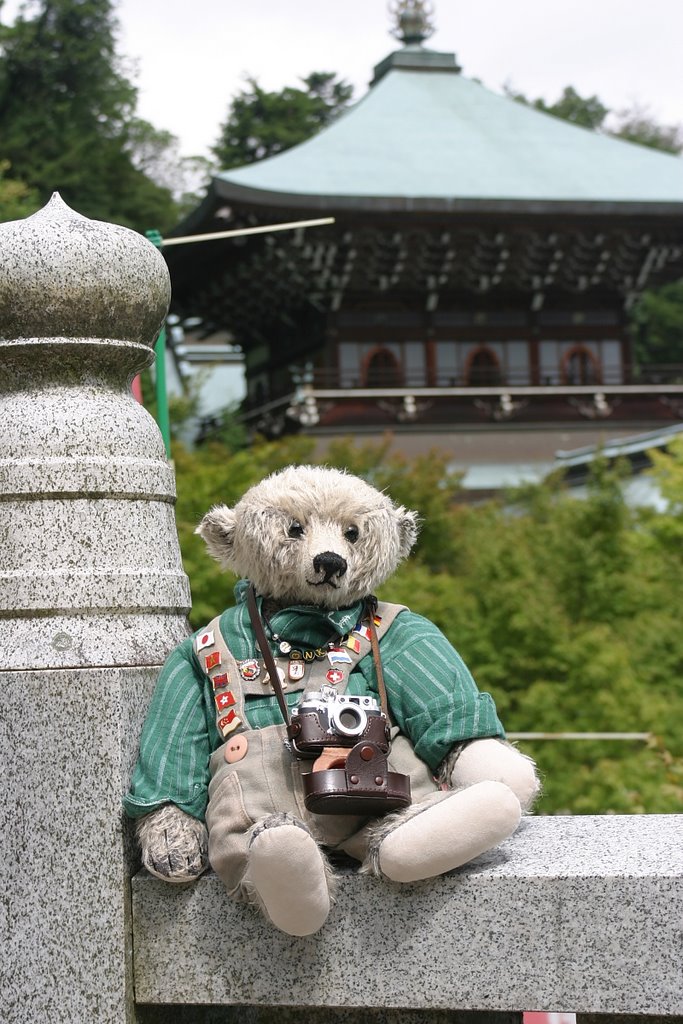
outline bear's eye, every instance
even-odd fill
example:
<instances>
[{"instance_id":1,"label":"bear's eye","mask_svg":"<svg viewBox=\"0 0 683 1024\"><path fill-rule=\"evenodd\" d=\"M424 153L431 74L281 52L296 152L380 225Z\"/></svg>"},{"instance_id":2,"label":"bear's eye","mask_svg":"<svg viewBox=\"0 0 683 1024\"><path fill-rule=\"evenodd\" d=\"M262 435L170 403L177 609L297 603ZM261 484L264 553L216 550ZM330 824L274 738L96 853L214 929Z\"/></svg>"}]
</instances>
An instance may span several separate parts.
<instances>
[{"instance_id":1,"label":"bear's eye","mask_svg":"<svg viewBox=\"0 0 683 1024\"><path fill-rule=\"evenodd\" d=\"M351 543L355 543L358 539L359 535L359 530L357 526L353 525L347 527L344 533L345 538Z\"/></svg>"},{"instance_id":2,"label":"bear's eye","mask_svg":"<svg viewBox=\"0 0 683 1024\"><path fill-rule=\"evenodd\" d=\"M289 525L288 529L288 533L289 537L296 538L302 537L304 533L304 529L302 525L298 520L294 519Z\"/></svg>"}]
</instances>

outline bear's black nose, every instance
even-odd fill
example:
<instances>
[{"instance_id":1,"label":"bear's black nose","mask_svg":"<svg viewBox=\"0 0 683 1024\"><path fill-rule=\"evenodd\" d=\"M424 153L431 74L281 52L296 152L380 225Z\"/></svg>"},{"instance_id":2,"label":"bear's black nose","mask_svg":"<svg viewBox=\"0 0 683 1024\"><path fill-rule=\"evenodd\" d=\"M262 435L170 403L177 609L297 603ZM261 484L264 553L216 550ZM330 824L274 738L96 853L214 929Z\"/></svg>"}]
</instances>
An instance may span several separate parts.
<instances>
[{"instance_id":1,"label":"bear's black nose","mask_svg":"<svg viewBox=\"0 0 683 1024\"><path fill-rule=\"evenodd\" d=\"M316 555L313 561L313 566L316 573L324 573L323 583L328 583L334 576L341 578L345 573L347 569L347 562L339 555L333 552L328 551Z\"/></svg>"}]
</instances>

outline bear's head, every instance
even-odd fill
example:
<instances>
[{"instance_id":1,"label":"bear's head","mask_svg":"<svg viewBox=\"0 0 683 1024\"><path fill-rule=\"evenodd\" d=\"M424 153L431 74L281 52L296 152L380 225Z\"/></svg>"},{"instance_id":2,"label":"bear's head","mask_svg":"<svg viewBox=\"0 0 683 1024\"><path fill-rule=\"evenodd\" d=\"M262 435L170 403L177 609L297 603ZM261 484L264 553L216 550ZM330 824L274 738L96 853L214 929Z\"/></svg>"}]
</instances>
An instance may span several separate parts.
<instances>
[{"instance_id":1,"label":"bear's head","mask_svg":"<svg viewBox=\"0 0 683 1024\"><path fill-rule=\"evenodd\" d=\"M252 581L258 593L283 605L313 605L330 610L346 607L371 594L392 573L409 552L418 534L418 514L396 506L388 497L358 477L339 470L313 466L291 466L268 477L247 491L233 508L218 505L209 511L195 531L203 537L212 556L227 568Z\"/></svg>"}]
</instances>

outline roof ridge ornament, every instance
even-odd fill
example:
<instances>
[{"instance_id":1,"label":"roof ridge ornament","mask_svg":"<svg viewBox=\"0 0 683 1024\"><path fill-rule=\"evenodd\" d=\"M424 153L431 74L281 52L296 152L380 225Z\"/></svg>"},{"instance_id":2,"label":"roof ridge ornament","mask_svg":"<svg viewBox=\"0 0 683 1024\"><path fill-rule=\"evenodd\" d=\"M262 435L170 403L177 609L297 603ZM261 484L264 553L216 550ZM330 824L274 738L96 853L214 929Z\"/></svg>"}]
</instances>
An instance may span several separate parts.
<instances>
[{"instance_id":1,"label":"roof ridge ornament","mask_svg":"<svg viewBox=\"0 0 683 1024\"><path fill-rule=\"evenodd\" d=\"M433 4L427 0L393 0L389 5L389 13L396 18L396 26L391 30L391 34L402 41L404 45L421 44L435 32L435 26L432 20L434 12Z\"/></svg>"}]
</instances>

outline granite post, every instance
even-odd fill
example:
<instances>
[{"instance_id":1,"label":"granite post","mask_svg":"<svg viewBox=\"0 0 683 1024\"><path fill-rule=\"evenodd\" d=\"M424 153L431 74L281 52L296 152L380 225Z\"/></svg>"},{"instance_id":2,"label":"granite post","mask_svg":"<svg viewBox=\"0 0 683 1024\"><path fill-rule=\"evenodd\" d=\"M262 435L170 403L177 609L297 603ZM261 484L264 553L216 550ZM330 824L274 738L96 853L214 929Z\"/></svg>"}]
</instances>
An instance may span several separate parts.
<instances>
[{"instance_id":1,"label":"granite post","mask_svg":"<svg viewBox=\"0 0 683 1024\"><path fill-rule=\"evenodd\" d=\"M0 806L0 861L3 879L0 913L0 1017L9 1024L31 1021L108 1024L134 1020L129 883L135 855L129 827L122 816L121 795L127 786L141 726L158 670L168 651L188 633L189 586L182 569L173 513L175 483L158 428L129 391L133 376L152 361L151 347L163 323L171 291L165 262L151 243L131 230L82 218L55 196L45 208L28 219L0 225L0 677L2 688L0 743L3 764Z\"/></svg>"}]
</instances>

